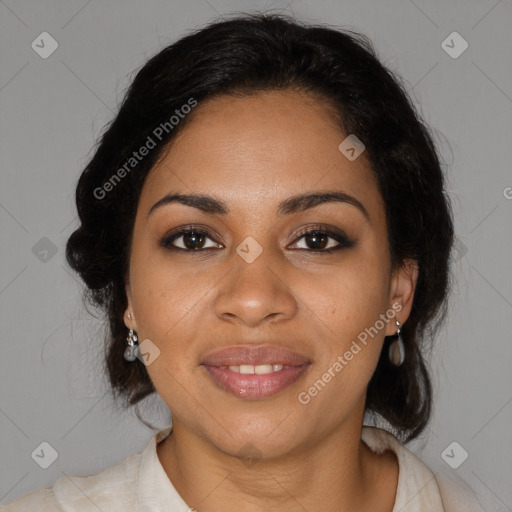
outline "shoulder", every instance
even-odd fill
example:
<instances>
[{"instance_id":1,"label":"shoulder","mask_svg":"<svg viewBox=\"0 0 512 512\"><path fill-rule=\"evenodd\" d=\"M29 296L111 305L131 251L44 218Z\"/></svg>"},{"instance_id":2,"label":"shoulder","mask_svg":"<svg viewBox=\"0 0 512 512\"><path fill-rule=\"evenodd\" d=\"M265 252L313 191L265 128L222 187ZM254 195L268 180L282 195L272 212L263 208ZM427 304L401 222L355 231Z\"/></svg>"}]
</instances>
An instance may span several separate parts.
<instances>
[{"instance_id":1,"label":"shoulder","mask_svg":"<svg viewBox=\"0 0 512 512\"><path fill-rule=\"evenodd\" d=\"M436 480L441 493L442 498L445 508L445 512L485 512L476 494L468 485L465 481L454 475L440 472L436 474Z\"/></svg>"},{"instance_id":2,"label":"shoulder","mask_svg":"<svg viewBox=\"0 0 512 512\"><path fill-rule=\"evenodd\" d=\"M22 512L32 510L37 510L41 512L61 512L64 510L58 506L52 488L44 488L30 493L7 504L0 506L0 512Z\"/></svg>"},{"instance_id":3,"label":"shoulder","mask_svg":"<svg viewBox=\"0 0 512 512\"><path fill-rule=\"evenodd\" d=\"M0 512L25 512L35 510L39 512L98 512L98 510L113 512L161 512L169 510L188 511L189 508L173 487L158 459L156 445L171 434L172 427L167 427L154 434L143 450L124 459L118 464L110 467L103 471L89 476L63 476L56 480L52 487L37 490L0 507Z\"/></svg>"},{"instance_id":4,"label":"shoulder","mask_svg":"<svg viewBox=\"0 0 512 512\"><path fill-rule=\"evenodd\" d=\"M36 510L40 512L59 512L108 510L114 512L126 510L126 505L131 504L137 493L138 477L138 471L142 455L142 452L127 457L118 464L98 473L88 476L63 476L57 479L52 487L37 490L0 507L0 512L25 512L31 510Z\"/></svg>"},{"instance_id":5,"label":"shoulder","mask_svg":"<svg viewBox=\"0 0 512 512\"><path fill-rule=\"evenodd\" d=\"M473 492L460 478L442 473L433 474L431 470L414 454L404 446L390 433L382 429L364 426L362 434L362 439L369 448L376 453L381 453L387 450L393 451L398 459L399 469L399 477L394 511L399 510L403 512L413 512L427 510L431 512L486 512L479 504L477 497Z\"/></svg>"}]
</instances>

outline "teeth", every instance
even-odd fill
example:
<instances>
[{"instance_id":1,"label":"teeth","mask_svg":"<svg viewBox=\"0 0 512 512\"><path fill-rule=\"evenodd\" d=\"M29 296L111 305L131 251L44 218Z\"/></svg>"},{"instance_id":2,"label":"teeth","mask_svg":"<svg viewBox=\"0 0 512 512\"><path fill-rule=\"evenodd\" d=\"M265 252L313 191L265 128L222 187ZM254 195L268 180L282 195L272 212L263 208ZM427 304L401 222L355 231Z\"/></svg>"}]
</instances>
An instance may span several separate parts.
<instances>
[{"instance_id":1,"label":"teeth","mask_svg":"<svg viewBox=\"0 0 512 512\"><path fill-rule=\"evenodd\" d=\"M260 365L254 366L254 373L257 374L267 374L273 372L273 366L269 364L264 364L266 365Z\"/></svg>"},{"instance_id":2,"label":"teeth","mask_svg":"<svg viewBox=\"0 0 512 512\"><path fill-rule=\"evenodd\" d=\"M282 370L284 365L280 364L262 364L260 365L244 365L228 366L230 371L242 374L266 374Z\"/></svg>"},{"instance_id":3,"label":"teeth","mask_svg":"<svg viewBox=\"0 0 512 512\"><path fill-rule=\"evenodd\" d=\"M255 367L252 365L240 365L239 368L239 372L242 374L254 374L255 372Z\"/></svg>"}]
</instances>

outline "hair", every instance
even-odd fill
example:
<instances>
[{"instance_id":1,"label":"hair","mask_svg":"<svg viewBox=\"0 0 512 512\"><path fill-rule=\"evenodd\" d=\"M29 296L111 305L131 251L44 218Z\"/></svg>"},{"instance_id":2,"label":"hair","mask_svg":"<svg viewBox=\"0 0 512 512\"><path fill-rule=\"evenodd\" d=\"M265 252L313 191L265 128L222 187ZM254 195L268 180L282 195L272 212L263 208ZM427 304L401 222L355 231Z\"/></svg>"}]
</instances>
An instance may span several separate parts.
<instances>
[{"instance_id":1,"label":"hair","mask_svg":"<svg viewBox=\"0 0 512 512\"><path fill-rule=\"evenodd\" d=\"M118 112L100 138L94 155L81 174L76 189L76 202L80 225L67 240L66 257L69 265L80 275L86 286L84 298L104 312L108 327L105 343L106 369L115 400L122 399L125 407L132 406L156 391L143 363L137 359L130 363L123 360L127 331L123 318L127 305L125 289L136 210L145 178L178 132L200 113L197 109L171 128L169 121L185 105L223 95L247 95L265 91L294 90L310 93L325 103L346 134L354 134L362 141L385 206L390 255L393 269L409 258L418 261L419 272L411 312L401 331L406 352L404 364L396 368L387 358L387 348L394 337L386 337L380 359L367 389L366 412L385 421L406 442L418 436L428 424L432 408L432 387L424 355L425 349L446 316L449 281L449 263L454 234L451 207L444 189L444 179L439 158L428 127L414 107L400 78L380 62L370 40L362 34L321 25L306 25L284 16L259 14L244 15L211 24L186 36L166 47L146 62L130 84ZM128 172L118 173L120 169L149 138L157 145ZM116 172L120 179L114 184L112 179Z\"/></svg>"}]
</instances>

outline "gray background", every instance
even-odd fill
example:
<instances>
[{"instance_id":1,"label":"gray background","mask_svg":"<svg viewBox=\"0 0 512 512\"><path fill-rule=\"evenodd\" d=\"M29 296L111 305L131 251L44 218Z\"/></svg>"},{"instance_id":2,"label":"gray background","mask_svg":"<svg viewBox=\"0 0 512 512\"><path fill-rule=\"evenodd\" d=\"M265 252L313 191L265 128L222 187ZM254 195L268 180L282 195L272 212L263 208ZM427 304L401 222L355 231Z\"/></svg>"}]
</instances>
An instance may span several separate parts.
<instances>
[{"instance_id":1,"label":"gray background","mask_svg":"<svg viewBox=\"0 0 512 512\"><path fill-rule=\"evenodd\" d=\"M205 0L183 1L47 1L0 0L2 59L0 68L1 150L0 222L2 238L0 281L0 319L3 355L0 361L0 503L5 503L38 488L51 485L60 476L93 474L142 449L154 433L137 420L133 411L123 412L114 407L101 372L102 324L82 307L81 285L66 265L63 252L66 240L76 226L73 187L104 124L111 119L133 73L155 52L192 29L229 12L268 9L294 14L302 20L325 22L365 33L373 40L383 62L403 77L413 98L436 133L437 144L446 163L448 186L456 219L455 277L449 317L431 357L438 404L429 431L410 447L435 471L447 471L466 480L487 504L488 510L512 511L511 371L512 287L510 276L512 198L511 147L512 90L511 39L512 3L504 0L458 1L397 0L389 1L299 1L282 2ZM145 417L161 428L170 422L165 405L155 396L144 404ZM30 455L45 440L58 451L58 459L47 469L41 469ZM455 440L470 454L458 469L451 469L440 455ZM43 60L30 45L45 30L60 46L49 58ZM455 30L470 44L458 58L450 57L440 44Z\"/></svg>"}]
</instances>

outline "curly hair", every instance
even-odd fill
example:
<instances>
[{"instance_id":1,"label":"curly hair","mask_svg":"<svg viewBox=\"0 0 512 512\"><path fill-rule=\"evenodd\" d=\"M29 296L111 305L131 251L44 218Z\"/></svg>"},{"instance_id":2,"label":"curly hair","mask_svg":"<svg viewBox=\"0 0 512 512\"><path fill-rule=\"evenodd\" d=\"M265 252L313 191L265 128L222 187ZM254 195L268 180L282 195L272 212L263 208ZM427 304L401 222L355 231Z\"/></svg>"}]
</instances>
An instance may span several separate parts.
<instances>
[{"instance_id":1,"label":"curly hair","mask_svg":"<svg viewBox=\"0 0 512 512\"><path fill-rule=\"evenodd\" d=\"M67 240L66 257L69 265L80 275L86 286L84 297L103 312L109 324L104 346L106 369L115 399L122 399L125 407L133 406L156 390L142 361L127 363L123 357L127 330L122 317L128 304L125 289L137 205L145 178L178 132L193 119L196 111L182 119L174 129L159 130L155 148L114 186L107 187L107 182L146 140L192 98L199 103L214 96L249 94L265 91L293 89L308 92L324 100L345 133L354 134L363 142L385 206L390 255L393 268L410 258L418 262L419 272L410 316L401 329L407 356L403 365L396 367L389 362L386 349L392 339L387 336L378 364L367 389L366 412L384 420L407 442L420 434L429 421L432 405L432 387L425 359L425 349L446 316L450 279L449 266L454 234L451 208L445 189L441 164L429 129L413 105L400 78L381 63L370 40L362 34L321 25L306 25L284 16L258 14L244 15L211 24L186 36L166 47L146 62L131 82L117 114L101 136L94 155L81 174L76 189L76 202L80 225Z\"/></svg>"}]
</instances>

